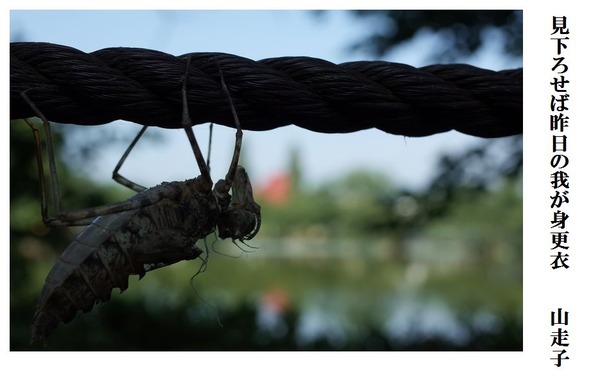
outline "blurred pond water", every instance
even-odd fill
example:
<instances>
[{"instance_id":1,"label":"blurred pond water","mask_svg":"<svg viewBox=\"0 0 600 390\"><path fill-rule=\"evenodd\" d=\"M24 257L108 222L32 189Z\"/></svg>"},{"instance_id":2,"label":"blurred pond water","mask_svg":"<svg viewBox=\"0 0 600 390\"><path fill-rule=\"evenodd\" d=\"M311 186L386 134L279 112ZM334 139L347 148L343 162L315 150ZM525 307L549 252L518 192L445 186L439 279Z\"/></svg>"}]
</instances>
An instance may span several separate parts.
<instances>
[{"instance_id":1,"label":"blurred pond water","mask_svg":"<svg viewBox=\"0 0 600 390\"><path fill-rule=\"evenodd\" d=\"M469 254L469 250L456 245L457 253L447 252L448 261L440 259L410 261L381 255L395 245L385 240L348 241L316 244L263 239L252 243L261 249L246 249L246 253L229 243L219 242L209 246L210 254L205 272L194 276L202 264L200 260L182 263L147 274L141 282L132 277L128 291L120 296L116 289L110 302L77 317L72 323L60 326L45 348L52 349L122 349L267 350L271 349L384 350L422 349L427 350L522 350L522 283L521 264L518 258L508 261L495 259L459 258L461 253ZM439 244L416 238L402 246L411 254L423 253L422 246L433 246L428 252L437 253ZM262 255L271 252L271 247L286 247L305 247L305 251L292 251L282 258L266 258ZM27 322L12 344L15 349L39 348L26 344ZM323 247L330 247L329 255L347 253L348 257L326 258ZM380 254L379 256L355 257L357 248L363 247L362 253ZM188 340L171 337L174 331L191 335ZM89 343L95 338L104 340L104 344ZM207 343L205 339L210 333L214 342ZM170 330L163 334L162 326ZM39 278L46 274L41 269Z\"/></svg>"}]
</instances>

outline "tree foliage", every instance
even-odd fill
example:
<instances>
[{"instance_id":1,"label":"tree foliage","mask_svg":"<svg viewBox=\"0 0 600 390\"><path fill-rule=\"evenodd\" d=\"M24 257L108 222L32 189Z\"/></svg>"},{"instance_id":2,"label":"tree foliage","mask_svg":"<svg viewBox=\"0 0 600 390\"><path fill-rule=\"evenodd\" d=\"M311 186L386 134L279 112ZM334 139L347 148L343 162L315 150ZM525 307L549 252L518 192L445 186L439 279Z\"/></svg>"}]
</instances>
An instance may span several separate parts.
<instances>
[{"instance_id":1,"label":"tree foliage","mask_svg":"<svg viewBox=\"0 0 600 390\"><path fill-rule=\"evenodd\" d=\"M442 43L440 51L431 54L432 60L446 62L454 61L459 58L471 55L484 45L488 33L492 31L499 33L503 43L502 49L505 53L517 56L522 56L522 11L504 10L418 10L400 11L361 10L353 12L359 20L369 22L374 26L382 26L375 29L373 33L350 47L356 50L362 50L377 56L384 56L399 45L412 39L424 32L434 33Z\"/></svg>"}]
</instances>

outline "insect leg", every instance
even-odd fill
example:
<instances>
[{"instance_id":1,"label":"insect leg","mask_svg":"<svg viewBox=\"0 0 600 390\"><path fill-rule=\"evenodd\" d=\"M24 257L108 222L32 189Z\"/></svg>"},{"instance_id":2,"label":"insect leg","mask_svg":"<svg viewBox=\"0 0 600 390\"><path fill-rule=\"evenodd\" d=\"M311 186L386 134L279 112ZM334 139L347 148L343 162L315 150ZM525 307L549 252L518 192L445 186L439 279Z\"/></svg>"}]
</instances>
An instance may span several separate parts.
<instances>
[{"instance_id":1,"label":"insect leg","mask_svg":"<svg viewBox=\"0 0 600 390\"><path fill-rule=\"evenodd\" d=\"M49 219L47 218L48 212L46 192L46 187L41 148L41 143L38 130L29 120L25 119L25 121L29 126L32 130L34 141L36 157L38 173L38 179L40 187L41 212L43 221L45 222Z\"/></svg>"},{"instance_id":2,"label":"insect leg","mask_svg":"<svg viewBox=\"0 0 600 390\"><path fill-rule=\"evenodd\" d=\"M233 184L239 160L241 150L243 133L242 132L240 123L232 99L225 82L221 68L217 65L220 76L222 88L228 100L236 126L236 137L233 156L229 169L224 180L219 180L215 186L215 195L222 207L226 208L229 202L230 198L229 192Z\"/></svg>"},{"instance_id":3,"label":"insect leg","mask_svg":"<svg viewBox=\"0 0 600 390\"><path fill-rule=\"evenodd\" d=\"M212 181L210 177L210 172L199 147L192 128L192 122L189 114L187 98L187 83L189 76L189 71L191 64L191 56L188 56L186 71L183 78L182 93L183 108L182 117L182 124L184 128L200 170L201 175L205 177L210 183L210 187L212 187Z\"/></svg>"},{"instance_id":4,"label":"insect leg","mask_svg":"<svg viewBox=\"0 0 600 390\"><path fill-rule=\"evenodd\" d=\"M169 182L152 188L129 199L111 204L87 208L63 213L59 215L59 219L62 225L80 225L82 221L89 221L98 216L111 214L140 209L154 204L166 198L176 200L180 198L185 185L183 182Z\"/></svg>"},{"instance_id":5,"label":"insect leg","mask_svg":"<svg viewBox=\"0 0 600 390\"><path fill-rule=\"evenodd\" d=\"M186 69L186 73L184 77L182 91L183 89L183 118L182 122L191 145L199 165L201 172L203 171L203 158L194 135L191 129L191 117L190 119L187 103L187 81L190 63L191 59L188 59L188 64ZM120 169L134 147L147 129L149 126L144 126L133 140L123 155L113 171L113 179L119 183L137 192L143 192L146 188L122 176L119 172ZM207 167L207 171L209 170L210 152L210 145L212 141L212 122L210 126L209 151L208 159L205 164Z\"/></svg>"},{"instance_id":6,"label":"insect leg","mask_svg":"<svg viewBox=\"0 0 600 390\"><path fill-rule=\"evenodd\" d=\"M136 183L135 183L119 174L118 172L126 159L132 150L144 133L147 130L148 126L144 126L139 132L133 140L113 170L113 180L137 192L142 192L147 188Z\"/></svg>"},{"instance_id":7,"label":"insect leg","mask_svg":"<svg viewBox=\"0 0 600 390\"><path fill-rule=\"evenodd\" d=\"M231 97L227 87L225 83L223 74L221 69L219 66L219 73L220 75L222 88L226 95L233 115L236 128L236 136L233 156L228 173L226 175L225 180L227 184L227 192L229 189L233 183L239 160L241 150L243 133L242 132L241 127L237 113Z\"/></svg>"},{"instance_id":8,"label":"insect leg","mask_svg":"<svg viewBox=\"0 0 600 390\"><path fill-rule=\"evenodd\" d=\"M40 138L38 129L30 122L26 120L26 123L31 127L34 138L34 143L36 147L36 154L41 191L41 205L42 219L45 225L49 227L70 226L81 226L88 225L97 216L135 209L154 203L166 196L172 196L166 188L159 192L155 191L154 194L162 194L165 196L158 196L142 198L143 200L131 199L114 204L87 208L79 210L67 211L62 210L59 185L53 146L51 130L49 122L43 114L23 91L22 96L43 123L47 145L48 162L50 174L50 183L55 211L58 217L48 218L48 210L46 184ZM119 163L117 169L123 162L135 144L146 129L142 129L132 143Z\"/></svg>"},{"instance_id":9,"label":"insect leg","mask_svg":"<svg viewBox=\"0 0 600 390\"><path fill-rule=\"evenodd\" d=\"M62 208L60 192L53 145L52 134L49 122L43 114L37 107L28 97L24 91L20 94L27 103L28 103L35 113L42 121L44 129L47 147L48 160L50 179L50 184L55 212L60 213ZM48 216L48 212L46 188L45 174L44 172L40 138L38 129L30 122L26 120L26 122L31 128L33 133L36 152L36 156L38 168L38 175L40 183L41 195L41 204L42 220L47 227L53 221Z\"/></svg>"},{"instance_id":10,"label":"insect leg","mask_svg":"<svg viewBox=\"0 0 600 390\"><path fill-rule=\"evenodd\" d=\"M224 180L219 180L215 186L215 195L223 210L217 221L217 226L219 230L219 238L225 238L231 237L234 241L238 239L242 241L252 239L258 232L261 223L260 206L254 202L251 184L244 168L238 164L241 150L243 133L241 127L232 99L226 86L221 68L219 66L219 71L221 78L221 84L229 102L236 126L236 137L234 151L231 164ZM228 194L232 188L233 196Z\"/></svg>"},{"instance_id":11,"label":"insect leg","mask_svg":"<svg viewBox=\"0 0 600 390\"><path fill-rule=\"evenodd\" d=\"M209 133L208 150L207 161L206 161L208 169L209 169L210 172L210 164L212 145L213 127L213 123L211 122L209 126Z\"/></svg>"},{"instance_id":12,"label":"insect leg","mask_svg":"<svg viewBox=\"0 0 600 390\"><path fill-rule=\"evenodd\" d=\"M210 126L209 149L208 161L205 163L196 139L191 128L191 119L189 115L187 100L187 83L189 72L189 68L191 61L191 57L188 57L186 72L184 76L182 90L183 108L182 123L187 135L202 174L209 177L210 145L212 141L212 122ZM137 192L145 191L146 187L137 184L119 174L118 172L126 159L134 147L147 129L149 126L144 126L136 136L123 155L113 171L113 179L119 183Z\"/></svg>"}]
</instances>

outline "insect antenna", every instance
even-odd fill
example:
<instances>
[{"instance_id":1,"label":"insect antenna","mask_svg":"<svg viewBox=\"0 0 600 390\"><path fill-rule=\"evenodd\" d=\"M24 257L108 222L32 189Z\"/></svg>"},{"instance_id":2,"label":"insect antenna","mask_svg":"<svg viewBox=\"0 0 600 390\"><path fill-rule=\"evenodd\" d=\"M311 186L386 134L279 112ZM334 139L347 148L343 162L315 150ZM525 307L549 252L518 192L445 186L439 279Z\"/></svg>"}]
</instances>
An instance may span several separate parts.
<instances>
[{"instance_id":1,"label":"insect antenna","mask_svg":"<svg viewBox=\"0 0 600 390\"><path fill-rule=\"evenodd\" d=\"M204 243L205 253L206 253L205 257L199 256L198 258L201 262L201 264L199 268L195 274L190 278L190 285L196 294L197 295L199 294L198 293L193 283L194 279L201 273L205 272L205 271L207 267L209 254L208 246L205 237L203 241Z\"/></svg>"},{"instance_id":2,"label":"insect antenna","mask_svg":"<svg viewBox=\"0 0 600 390\"><path fill-rule=\"evenodd\" d=\"M212 242L211 247L212 251L220 255L226 256L228 257L230 256L226 254L218 251L215 247L215 244L218 240L219 242L216 231L213 231L214 240Z\"/></svg>"},{"instance_id":3,"label":"insect antenna","mask_svg":"<svg viewBox=\"0 0 600 390\"><path fill-rule=\"evenodd\" d=\"M208 302L203 298L195 287L192 281L194 277L200 273L200 271L198 271L190 280L190 284L197 298L200 299L201 303L206 305L215 315L216 317L217 323L220 327L224 327L224 326L220 318L219 312L218 311L216 307Z\"/></svg>"},{"instance_id":4,"label":"insect antenna","mask_svg":"<svg viewBox=\"0 0 600 390\"><path fill-rule=\"evenodd\" d=\"M212 246L213 252L214 252L220 255L230 258L240 258L242 254L242 253L239 254L235 256L230 254L225 253L220 251L215 248L215 244L221 240L215 240L214 242L213 240ZM237 247L237 244L236 245Z\"/></svg>"},{"instance_id":5,"label":"insect antenna","mask_svg":"<svg viewBox=\"0 0 600 390\"><path fill-rule=\"evenodd\" d=\"M242 240L232 240L232 243L237 247L244 253L246 254L251 252L255 252L253 251L259 248L256 247L253 247L248 244L247 244ZM238 244L238 241L242 244L251 249L255 249L250 251L243 248Z\"/></svg>"},{"instance_id":6,"label":"insect antenna","mask_svg":"<svg viewBox=\"0 0 600 390\"><path fill-rule=\"evenodd\" d=\"M214 252L227 257L232 258L239 258L244 254L250 253L254 251L259 249L259 247L255 247L248 244L245 241L241 240L234 240L232 239L231 241L237 248L241 250L241 253L236 256L224 253L217 250L216 250L214 246L216 242L221 240L217 240L213 241L212 248ZM251 249L250 251L245 249L238 244L238 242L239 242L248 248Z\"/></svg>"},{"instance_id":7,"label":"insect antenna","mask_svg":"<svg viewBox=\"0 0 600 390\"><path fill-rule=\"evenodd\" d=\"M203 298L195 286L194 283L195 278L200 274L205 272L207 267L209 254L208 247L206 240L204 237L204 245L206 252L206 257L199 257L201 264L195 274L191 277L189 282L191 287L194 292L195 296L200 299L201 302L209 307L214 313L216 315L217 323L220 327L224 327L221 321L220 316L216 307L212 305Z\"/></svg>"},{"instance_id":8,"label":"insect antenna","mask_svg":"<svg viewBox=\"0 0 600 390\"><path fill-rule=\"evenodd\" d=\"M201 264L199 268L196 272L190 279L190 285L196 294L198 297L199 295L194 285L194 280L200 273L204 273L207 267L207 262L208 264L207 258L203 258L199 257L200 261L201 259Z\"/></svg>"},{"instance_id":9,"label":"insect antenna","mask_svg":"<svg viewBox=\"0 0 600 390\"><path fill-rule=\"evenodd\" d=\"M261 248L258 246L252 246L248 244L243 240L239 240L241 244L242 244L248 248L250 249L257 250Z\"/></svg>"}]
</instances>

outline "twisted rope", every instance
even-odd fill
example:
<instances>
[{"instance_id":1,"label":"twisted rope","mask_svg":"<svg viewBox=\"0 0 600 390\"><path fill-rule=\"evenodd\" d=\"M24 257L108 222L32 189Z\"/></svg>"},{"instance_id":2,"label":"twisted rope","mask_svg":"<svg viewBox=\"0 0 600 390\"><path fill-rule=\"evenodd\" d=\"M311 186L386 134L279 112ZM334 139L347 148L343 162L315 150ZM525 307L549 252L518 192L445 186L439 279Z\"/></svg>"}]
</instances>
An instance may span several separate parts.
<instances>
[{"instance_id":1,"label":"twisted rope","mask_svg":"<svg viewBox=\"0 0 600 390\"><path fill-rule=\"evenodd\" d=\"M247 130L266 130L292 124L317 132L344 133L375 127L391 134L411 136L425 136L454 129L477 137L500 137L522 133L522 69L493 71L462 64L428 66L417 68L402 64L379 61L363 61L334 64L321 59L305 57L270 58L257 61L225 53L193 53L176 56L153 50L134 48L108 48L89 53L57 44L20 42L10 44L11 59L10 80L11 120L36 116L22 96L23 91L50 121L84 125L104 124L120 119L145 125L179 129L182 121L182 80L186 71L187 59L191 57L187 93L190 116L194 124L210 122L234 127L233 119L227 99L221 87L219 67L222 72L243 128Z\"/></svg>"}]
</instances>

